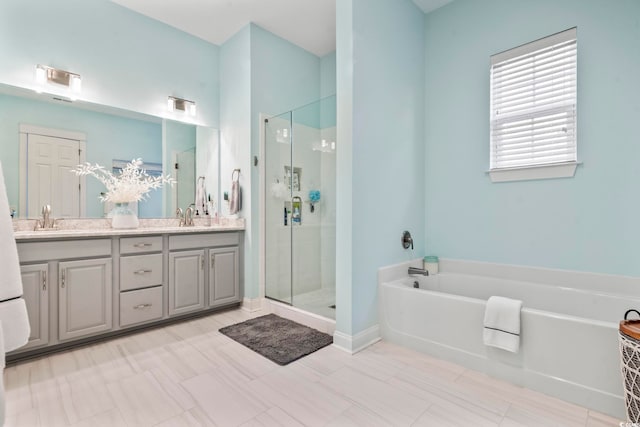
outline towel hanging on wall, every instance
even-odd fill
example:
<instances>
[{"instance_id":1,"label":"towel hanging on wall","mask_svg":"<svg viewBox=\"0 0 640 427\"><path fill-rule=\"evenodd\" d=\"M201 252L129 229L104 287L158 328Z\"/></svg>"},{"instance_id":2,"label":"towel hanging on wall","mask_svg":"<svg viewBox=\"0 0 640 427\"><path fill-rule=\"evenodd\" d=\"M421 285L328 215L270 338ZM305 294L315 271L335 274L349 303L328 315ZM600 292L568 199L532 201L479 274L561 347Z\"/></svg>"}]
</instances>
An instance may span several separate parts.
<instances>
[{"instance_id":1,"label":"towel hanging on wall","mask_svg":"<svg viewBox=\"0 0 640 427\"><path fill-rule=\"evenodd\" d=\"M242 208L242 190L239 183L240 169L234 169L232 173L232 185L230 199L230 214L237 214Z\"/></svg>"},{"instance_id":2,"label":"towel hanging on wall","mask_svg":"<svg viewBox=\"0 0 640 427\"><path fill-rule=\"evenodd\" d=\"M9 213L9 206L2 168L0 163L0 251L2 255L0 259L0 309L0 375L5 363L5 353L16 349L26 344L30 334L30 330L26 306L22 296L23 292L17 248L13 232L13 226ZM4 386L2 382L2 376L0 376L0 425L4 425Z\"/></svg>"},{"instance_id":3,"label":"towel hanging on wall","mask_svg":"<svg viewBox=\"0 0 640 427\"><path fill-rule=\"evenodd\" d=\"M207 212L206 197L205 176L199 176L197 180L196 187L195 203L196 213L199 215L205 215Z\"/></svg>"}]
</instances>

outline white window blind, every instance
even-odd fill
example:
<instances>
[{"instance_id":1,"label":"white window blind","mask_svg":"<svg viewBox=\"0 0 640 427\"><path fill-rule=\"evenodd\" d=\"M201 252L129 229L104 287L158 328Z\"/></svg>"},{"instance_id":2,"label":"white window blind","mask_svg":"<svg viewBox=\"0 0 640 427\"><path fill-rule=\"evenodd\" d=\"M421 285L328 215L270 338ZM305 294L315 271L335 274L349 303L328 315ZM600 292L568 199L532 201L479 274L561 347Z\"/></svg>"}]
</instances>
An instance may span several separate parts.
<instances>
[{"instance_id":1,"label":"white window blind","mask_svg":"<svg viewBox=\"0 0 640 427\"><path fill-rule=\"evenodd\" d=\"M577 55L576 28L568 30L498 54L491 57L491 148L490 169L495 169L527 167L577 161L576 115L577 81Z\"/></svg>"}]
</instances>

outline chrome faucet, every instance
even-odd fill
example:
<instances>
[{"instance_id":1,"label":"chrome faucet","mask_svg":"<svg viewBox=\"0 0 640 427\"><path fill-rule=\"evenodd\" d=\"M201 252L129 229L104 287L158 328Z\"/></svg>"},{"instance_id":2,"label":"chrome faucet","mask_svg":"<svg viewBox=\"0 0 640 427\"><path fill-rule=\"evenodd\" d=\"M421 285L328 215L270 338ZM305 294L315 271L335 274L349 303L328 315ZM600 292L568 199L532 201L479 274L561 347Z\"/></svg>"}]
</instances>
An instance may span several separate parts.
<instances>
[{"instance_id":1,"label":"chrome faucet","mask_svg":"<svg viewBox=\"0 0 640 427\"><path fill-rule=\"evenodd\" d=\"M192 204L185 210L184 217L184 226L192 226L194 225L193 218L193 214L194 210L192 206L196 205Z\"/></svg>"},{"instance_id":2,"label":"chrome faucet","mask_svg":"<svg viewBox=\"0 0 640 427\"><path fill-rule=\"evenodd\" d=\"M411 275L421 275L428 276L429 274L428 270L427 270L420 268L413 267L409 267L408 270L408 274Z\"/></svg>"},{"instance_id":3,"label":"chrome faucet","mask_svg":"<svg viewBox=\"0 0 640 427\"><path fill-rule=\"evenodd\" d=\"M42 224L42 228L51 228L50 225L51 206L47 204L42 207L42 218L43 216Z\"/></svg>"},{"instance_id":4,"label":"chrome faucet","mask_svg":"<svg viewBox=\"0 0 640 427\"><path fill-rule=\"evenodd\" d=\"M176 211L176 218L179 219L179 227L181 227L185 225L185 223L183 211L181 208L177 208Z\"/></svg>"},{"instance_id":5,"label":"chrome faucet","mask_svg":"<svg viewBox=\"0 0 640 427\"><path fill-rule=\"evenodd\" d=\"M34 230L43 229L50 229L55 228L56 224L56 220L51 218L51 206L47 204L42 206L42 219L36 220L35 227L34 225Z\"/></svg>"}]
</instances>

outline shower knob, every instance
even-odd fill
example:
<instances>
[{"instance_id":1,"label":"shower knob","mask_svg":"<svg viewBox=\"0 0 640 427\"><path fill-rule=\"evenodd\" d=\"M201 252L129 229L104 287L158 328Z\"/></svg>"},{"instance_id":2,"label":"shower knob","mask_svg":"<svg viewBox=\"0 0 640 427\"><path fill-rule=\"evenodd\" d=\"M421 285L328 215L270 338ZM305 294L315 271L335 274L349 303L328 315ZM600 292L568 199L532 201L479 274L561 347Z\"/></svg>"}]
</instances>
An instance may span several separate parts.
<instances>
[{"instance_id":1,"label":"shower knob","mask_svg":"<svg viewBox=\"0 0 640 427\"><path fill-rule=\"evenodd\" d=\"M404 249L409 249L409 246L413 251L413 240L410 232L408 231L404 231L402 235L402 245Z\"/></svg>"}]
</instances>

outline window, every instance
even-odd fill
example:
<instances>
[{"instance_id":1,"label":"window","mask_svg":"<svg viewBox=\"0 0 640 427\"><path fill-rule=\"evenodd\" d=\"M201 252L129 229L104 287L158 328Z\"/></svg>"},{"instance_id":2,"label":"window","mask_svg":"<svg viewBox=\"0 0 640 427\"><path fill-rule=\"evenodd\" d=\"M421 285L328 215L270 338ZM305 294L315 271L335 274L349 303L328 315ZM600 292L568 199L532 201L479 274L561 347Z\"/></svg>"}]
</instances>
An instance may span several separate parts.
<instances>
[{"instance_id":1,"label":"window","mask_svg":"<svg viewBox=\"0 0 640 427\"><path fill-rule=\"evenodd\" d=\"M574 28L495 55L491 57L490 172L493 181L546 178L565 176L573 176L577 162L576 113L577 83L577 32Z\"/></svg>"}]
</instances>

